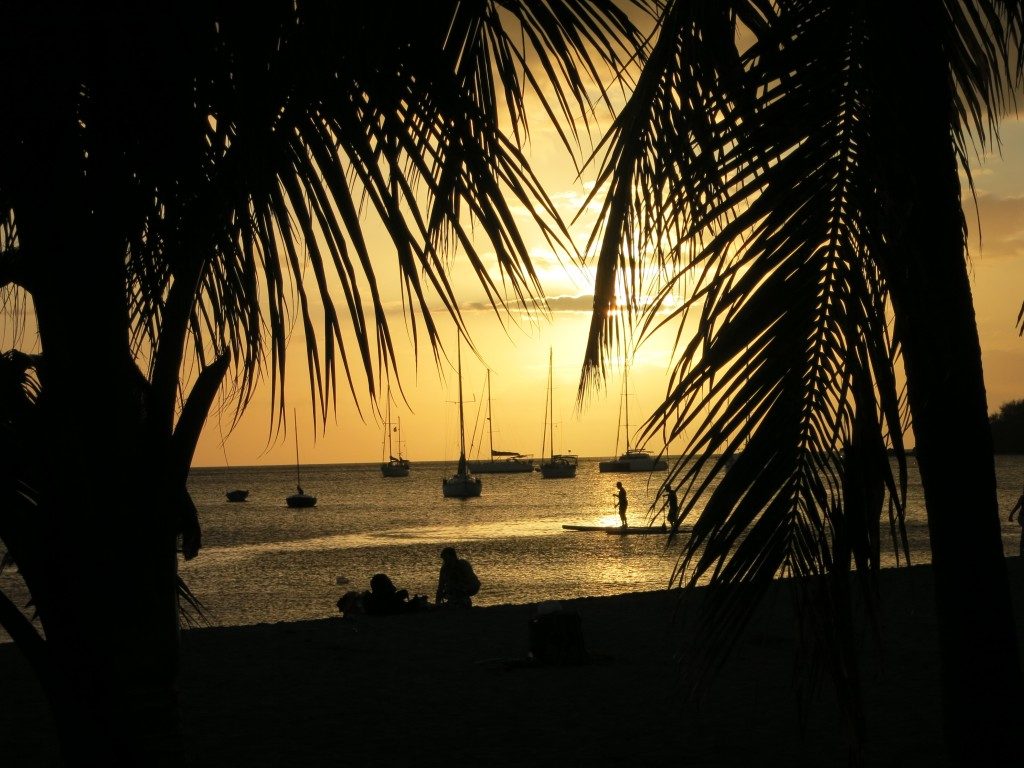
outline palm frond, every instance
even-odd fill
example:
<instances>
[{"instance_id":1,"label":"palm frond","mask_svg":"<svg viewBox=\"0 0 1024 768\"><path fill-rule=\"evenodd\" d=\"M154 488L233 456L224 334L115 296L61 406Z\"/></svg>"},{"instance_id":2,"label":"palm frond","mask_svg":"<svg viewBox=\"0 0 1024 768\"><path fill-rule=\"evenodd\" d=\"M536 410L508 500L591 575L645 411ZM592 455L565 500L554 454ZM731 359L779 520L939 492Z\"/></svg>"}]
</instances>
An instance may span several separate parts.
<instances>
[{"instance_id":1,"label":"palm frond","mask_svg":"<svg viewBox=\"0 0 1024 768\"><path fill-rule=\"evenodd\" d=\"M641 337L675 327L676 360L666 399L645 424L646 437L659 432L686 445L667 482L679 488L683 514L695 519L675 576L689 586L706 581L723 586L706 602L700 631L702 654L691 657L690 681L697 692L725 657L773 580L783 575L795 578L807 658L817 658L832 674L858 733L858 687L851 627L854 589L873 607L872 575L880 565L880 517L887 508L896 557L910 555L902 519L907 469L902 435L909 424L896 377L901 345L890 329L891 302L882 267L899 256L890 252L901 221L878 198L887 146L877 138L887 116L875 92L877 78L889 77L871 59L886 15L863 16L855 3L738 1L721 3L667 2L636 90L601 145L602 216L593 238L599 242L594 312L581 393L604 373L605 359L637 327ZM1020 4L950 0L919 15L924 32L941 40L954 90L950 134L965 168L968 138L987 145L1021 75L1012 64L1022 36ZM628 294L626 312L609 313L617 284ZM657 313L668 296L687 298L665 317ZM644 293L655 294L654 311L633 311Z\"/></svg>"},{"instance_id":2,"label":"palm frond","mask_svg":"<svg viewBox=\"0 0 1024 768\"><path fill-rule=\"evenodd\" d=\"M210 626L211 622L209 614L205 606L182 578L178 575L176 586L177 595L179 603L179 615L183 623L190 628Z\"/></svg>"},{"instance_id":3,"label":"palm frond","mask_svg":"<svg viewBox=\"0 0 1024 768\"><path fill-rule=\"evenodd\" d=\"M885 240L884 223L871 204L876 191L872 176L870 86L864 63L867 29L850 4L838 3L675 3L667 4L659 34L636 91L607 138L601 176L611 186L600 226L599 280L584 384L602 370L604 355L625 332L614 324L634 323L644 334L677 325L676 361L666 399L645 425L645 436L664 430L669 440L684 441L683 457L666 481L679 488L683 516L697 517L676 573L682 584L720 584L701 623L702 652L687 666L696 692L722 662L774 578L794 577L807 637L855 711L858 694L852 635L836 633L853 611L847 577L852 566L863 579L879 567L879 518L889 498L896 547L908 552L902 529L904 418L894 370L900 347L889 331L887 287L873 259ZM617 273L634 301L642 292L683 293L686 300L666 318L650 312L640 317L603 317ZM754 40L744 51L737 47L737 25ZM691 319L698 332L688 340L682 329ZM649 283L650 265L658 267L658 283ZM888 449L895 448L896 470L889 464Z\"/></svg>"},{"instance_id":4,"label":"palm frond","mask_svg":"<svg viewBox=\"0 0 1024 768\"><path fill-rule=\"evenodd\" d=\"M507 306L543 311L543 294L529 256L518 209L528 210L531 224L563 258L577 258L568 230L521 150L529 136L526 97L530 90L557 123L566 146L577 146L593 100L591 82L614 83L643 39L620 4L607 0L581 5L567 0L446 3L424 5L280 3L259 14L227 2L190 7L183 19L149 18L145 10L120 21L144 25L155 55L146 74L158 85L135 92L126 83L103 102L88 103L87 141L93 128L131 129L132 149L122 159L130 216L127 267L136 350L151 349L152 378L170 382L190 344L200 365L228 350L235 367L234 386L243 408L266 365L282 425L286 339L293 325L304 342L314 413L324 418L342 375L356 402L365 388L375 397L380 379L399 372L389 317L379 289L381 254L371 253L369 232L379 224L393 243L407 324L419 352L422 341L439 357L435 302L468 335L450 277L457 259L467 263L500 317ZM193 299L187 329L176 331L175 285ZM165 387L155 387L156 407L169 411L174 401ZM624 3L648 14L656 7L648 0ZM186 37L191 56L180 55ZM603 85L596 98L610 99Z\"/></svg>"}]
</instances>

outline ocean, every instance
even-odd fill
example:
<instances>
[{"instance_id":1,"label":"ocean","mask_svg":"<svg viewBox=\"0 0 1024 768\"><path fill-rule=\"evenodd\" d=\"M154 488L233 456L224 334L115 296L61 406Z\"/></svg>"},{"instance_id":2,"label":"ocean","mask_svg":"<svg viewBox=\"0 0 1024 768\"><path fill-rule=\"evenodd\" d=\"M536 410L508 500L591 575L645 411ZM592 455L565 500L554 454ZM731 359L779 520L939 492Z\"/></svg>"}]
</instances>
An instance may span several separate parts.
<instances>
[{"instance_id":1,"label":"ocean","mask_svg":"<svg viewBox=\"0 0 1024 768\"><path fill-rule=\"evenodd\" d=\"M415 462L407 478L383 478L377 463L301 467L303 489L318 498L315 508L288 509L284 501L297 485L295 466L193 468L188 485L197 506L203 531L203 548L195 560L180 563L180 573L206 609L207 620L214 625L242 625L323 618L337 615L336 601L347 589L366 590L373 573L386 572L398 587L433 599L442 547L450 545L472 563L483 584L474 605L516 604L667 588L680 551L679 543L668 545L664 536L611 536L601 532L563 531L562 524L618 525L614 482L621 480L630 498L629 524L645 524L650 518L649 508L666 473L599 474L598 459L582 458L575 479L545 480L536 473L483 476L483 495L470 499L443 498L440 480L455 469L451 462ZM1005 553L1016 554L1021 528L1005 519L1024 481L1024 456L999 456L996 461ZM913 564L930 561L922 494L915 463L911 457L907 523ZM0 574L0 587L15 600L24 595L14 568ZM247 502L229 503L224 493L233 488L249 489ZM882 565L898 564L889 544Z\"/></svg>"}]
</instances>

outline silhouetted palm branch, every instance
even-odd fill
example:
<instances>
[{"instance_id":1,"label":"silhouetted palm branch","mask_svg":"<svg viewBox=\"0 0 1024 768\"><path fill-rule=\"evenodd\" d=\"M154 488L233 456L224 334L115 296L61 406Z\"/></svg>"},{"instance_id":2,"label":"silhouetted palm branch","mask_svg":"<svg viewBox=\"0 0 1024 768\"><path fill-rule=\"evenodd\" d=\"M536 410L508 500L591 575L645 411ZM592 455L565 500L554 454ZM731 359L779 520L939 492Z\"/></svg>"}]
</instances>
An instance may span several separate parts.
<instances>
[{"instance_id":1,"label":"silhouetted palm branch","mask_svg":"<svg viewBox=\"0 0 1024 768\"><path fill-rule=\"evenodd\" d=\"M856 712L859 695L850 618L853 604L847 575L853 566L871 607L871 574L879 567L879 516L888 509L896 555L910 556L902 521L906 473L903 432L909 425L895 374L901 347L891 328L892 309L880 262L899 222L879 198L878 164L886 162L874 135L885 116L873 94L873 82L886 74L873 69L870 22L856 2L682 2L667 2L658 34L632 97L602 144L600 183L605 205L594 237L599 249L594 314L581 391L605 372L606 358L635 327L645 335L668 325L677 327L676 359L667 398L646 423L647 437L661 431L686 445L667 482L679 487L683 515L697 515L676 575L685 585L707 580L725 587L708 600L700 631L702 653L686 665L696 689L725 657L773 578L796 576L805 630ZM923 34L941 34L956 92L958 123L949 127L964 160L968 132L983 142L992 135L1011 72L1006 43L1020 38L1020 7L1002 2L950 2L922 14ZM624 312L612 312L616 283L631 297ZM666 317L658 312L672 294L685 297ZM644 293L658 296L652 311L635 310Z\"/></svg>"},{"instance_id":2,"label":"silhouetted palm branch","mask_svg":"<svg viewBox=\"0 0 1024 768\"><path fill-rule=\"evenodd\" d=\"M236 364L237 390L244 406L266 356L281 419L287 336L295 320L304 341L312 393L323 416L336 388L338 360L354 395L358 374L375 395L378 379L397 369L391 322L378 288L381 259L368 245L372 229L384 229L394 246L406 321L418 350L423 340L438 355L439 340L431 305L436 302L465 330L450 277L464 259L496 309L514 304L534 308L542 295L515 209L521 207L554 250L572 258L575 250L554 206L519 150L527 135L526 99L533 90L551 115L557 115L566 144L576 141L575 119L590 106L590 83L621 67L620 59L640 44L630 20L613 2L545 2L390 4L286 3L259 13L228 2L191 6L187 30L159 18L147 27L155 87L124 90L88 108L132 138L122 171L135 181L127 206L139 218L127 245L137 349L181 347L181 353L152 356L155 397L166 403L184 354L194 354L201 366L226 349ZM187 313L191 340L168 338L166 320Z\"/></svg>"}]
</instances>

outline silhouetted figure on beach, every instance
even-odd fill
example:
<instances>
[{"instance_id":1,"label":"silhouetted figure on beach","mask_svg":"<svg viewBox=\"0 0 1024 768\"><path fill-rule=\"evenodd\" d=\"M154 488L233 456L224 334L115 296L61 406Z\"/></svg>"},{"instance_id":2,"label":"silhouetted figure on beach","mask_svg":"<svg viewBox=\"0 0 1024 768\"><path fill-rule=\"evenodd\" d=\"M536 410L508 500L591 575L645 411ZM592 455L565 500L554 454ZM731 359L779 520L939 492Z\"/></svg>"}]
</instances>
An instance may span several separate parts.
<instances>
[{"instance_id":1,"label":"silhouetted figure on beach","mask_svg":"<svg viewBox=\"0 0 1024 768\"><path fill-rule=\"evenodd\" d=\"M345 617L356 615L360 615L365 613L363 602L363 596L369 592L360 593L354 590L350 590L343 594L336 603L339 612Z\"/></svg>"},{"instance_id":2,"label":"silhouetted figure on beach","mask_svg":"<svg viewBox=\"0 0 1024 768\"><path fill-rule=\"evenodd\" d=\"M1016 503L1010 511L1009 516L1010 522L1014 521L1015 516L1021 531L1019 542L1019 555L1024 557L1024 493L1023 491Z\"/></svg>"},{"instance_id":3,"label":"silhouetted figure on beach","mask_svg":"<svg viewBox=\"0 0 1024 768\"><path fill-rule=\"evenodd\" d=\"M365 614L373 616L390 615L408 612L422 607L426 600L425 596L417 596L416 600L410 599L407 589L398 589L386 574L377 573L370 580L371 589L362 592L352 591L346 592L337 602L338 609L344 616Z\"/></svg>"},{"instance_id":4,"label":"silhouetted figure on beach","mask_svg":"<svg viewBox=\"0 0 1024 768\"><path fill-rule=\"evenodd\" d=\"M667 509L667 521L673 533L677 530L679 523L679 506L676 492L674 488L670 487L667 490L668 511Z\"/></svg>"},{"instance_id":5,"label":"silhouetted figure on beach","mask_svg":"<svg viewBox=\"0 0 1024 768\"><path fill-rule=\"evenodd\" d=\"M623 528L627 527L627 513L628 501L626 492L620 481L616 482L617 492L613 494L617 497L617 507L621 522Z\"/></svg>"},{"instance_id":6,"label":"silhouetted figure on beach","mask_svg":"<svg viewBox=\"0 0 1024 768\"><path fill-rule=\"evenodd\" d=\"M480 581L469 562L458 557L454 548L445 546L440 553L442 564L440 569L435 601L437 606L458 607L471 607L472 603L471 598L477 594L480 588Z\"/></svg>"},{"instance_id":7,"label":"silhouetted figure on beach","mask_svg":"<svg viewBox=\"0 0 1024 768\"><path fill-rule=\"evenodd\" d=\"M404 589L398 590L388 575L381 573L377 573L370 580L371 590L363 595L363 605L365 612L369 615L386 615L406 612L411 609L408 591Z\"/></svg>"}]
</instances>

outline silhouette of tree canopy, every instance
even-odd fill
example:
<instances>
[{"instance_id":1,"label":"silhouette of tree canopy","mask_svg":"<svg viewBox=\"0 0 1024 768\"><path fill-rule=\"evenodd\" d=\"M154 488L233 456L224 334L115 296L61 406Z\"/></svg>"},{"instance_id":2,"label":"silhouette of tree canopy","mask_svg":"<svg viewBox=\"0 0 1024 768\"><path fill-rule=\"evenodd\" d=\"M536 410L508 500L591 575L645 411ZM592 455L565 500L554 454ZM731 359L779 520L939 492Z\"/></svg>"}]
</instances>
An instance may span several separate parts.
<instances>
[{"instance_id":1,"label":"silhouette of tree canopy","mask_svg":"<svg viewBox=\"0 0 1024 768\"><path fill-rule=\"evenodd\" d=\"M897 553L909 556L904 528L905 432L913 428L929 523L943 669L945 728L954 764L969 764L979 742L992 749L994 762L1019 758L1012 721L1021 704L1022 680L1002 547L981 359L965 257L965 233L959 172L969 180L972 144L984 148L995 143L998 123L1021 84L1022 9L1016 0L861 3L852 0L665 2L636 87L601 144L593 202L602 206L590 246L598 253L594 309L581 398L627 341L665 327L677 329L675 361L665 400L645 424L645 437L684 442L667 484L678 487L682 515L693 523L676 576L682 584L721 584L708 600L686 668L695 692L727 655L774 578L797 576L805 648L812 679L825 668L838 685L856 741L863 736L853 606L858 591L872 606L885 513ZM897 386L898 366L906 374L906 391Z\"/></svg>"},{"instance_id":2,"label":"silhouette of tree canopy","mask_svg":"<svg viewBox=\"0 0 1024 768\"><path fill-rule=\"evenodd\" d=\"M1005 403L1000 406L998 411L989 417L992 434L994 451L997 454L1024 454L1024 400L1013 400Z\"/></svg>"},{"instance_id":3,"label":"silhouette of tree canopy","mask_svg":"<svg viewBox=\"0 0 1024 768\"><path fill-rule=\"evenodd\" d=\"M1011 81L1020 82L1021 8L1014 0L861 3L850 0L669 0L665 3L557 0L403 3L235 3L216 1L106 6L2 3L5 112L0 124L0 279L15 310L33 313L41 350L38 360L11 359L4 453L20 460L4 466L0 536L33 594L44 637L0 594L0 618L40 672L69 759L155 765L182 761L175 683L178 649L176 546L194 557L201 543L199 520L184 486L196 441L217 390L228 383L244 408L260 375L270 379L281 425L289 331L299 326L315 413L323 419L339 385L372 393L398 368L366 234L371 219L390 235L415 349L443 354L429 304L436 300L464 330L450 276L464 258L494 304L532 304L541 294L513 208L522 206L555 248L572 256L567 231L525 160L526 91L536 91L570 149L583 139L572 117L591 108L592 82L611 82L634 52L644 67L600 154L595 311L584 386L593 382L633 326L645 335L664 320L641 310L643 294L689 296L666 323L698 320L699 336L681 335L667 399L648 422L648 433L690 434L695 460L672 471L684 514L696 516L680 574L736 586L711 606L704 651L688 660L697 682L723 658L770 578L799 575L811 623L847 701L857 701L849 571L870 595L887 500L899 547L905 466L902 436L912 420L929 517L949 741L956 762L984 742L998 760L1015 730L1021 683L998 532L991 439L965 261L958 169L966 170L970 140L989 145ZM660 20L649 49L622 8L655 8ZM115 618L97 608L113 591L124 608ZM907 373L905 394L893 383L896 364ZM617 283L630 299L610 313ZM712 455L737 454L728 472Z\"/></svg>"},{"instance_id":4,"label":"silhouette of tree canopy","mask_svg":"<svg viewBox=\"0 0 1024 768\"><path fill-rule=\"evenodd\" d=\"M182 761L175 683L179 633L177 547L187 559L200 552L202 528L185 484L193 451L214 397L223 384L246 406L259 379L270 380L275 409L270 426L284 427L286 354L304 351L314 418L324 419L340 385L374 397L398 368L390 324L377 284L384 274L395 274L417 355L443 355L432 305L465 330L450 275L468 267L496 308L544 304L522 227L535 230L566 259L576 256L565 227L521 152L529 134L525 100L530 92L566 126L561 137L570 148L578 141L570 116L592 104L591 84L619 68L642 42L626 15L611 1L348 3L307 0L258 3L157 1L137 4L0 3L5 41L0 52L5 107L0 123L0 279L13 319L30 312L38 337L38 359L9 361L8 412L22 414L4 424L3 473L0 537L30 591L43 633L1 594L0 620L28 655L47 691L65 755L73 764L164 765ZM369 229L386 232L395 253L370 253ZM121 608L114 616L100 608L113 594Z\"/></svg>"}]
</instances>

